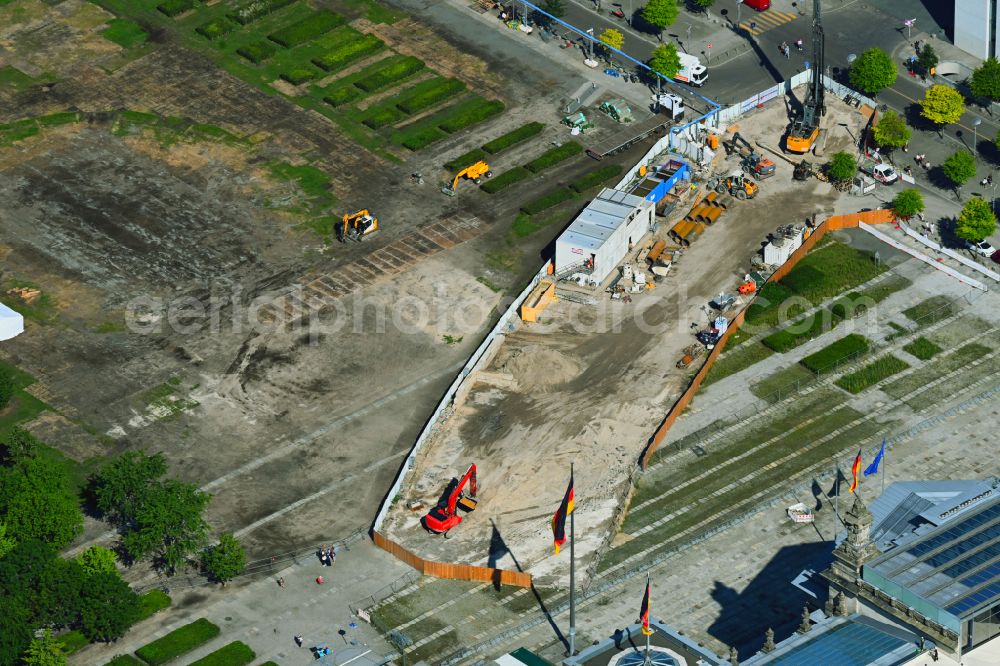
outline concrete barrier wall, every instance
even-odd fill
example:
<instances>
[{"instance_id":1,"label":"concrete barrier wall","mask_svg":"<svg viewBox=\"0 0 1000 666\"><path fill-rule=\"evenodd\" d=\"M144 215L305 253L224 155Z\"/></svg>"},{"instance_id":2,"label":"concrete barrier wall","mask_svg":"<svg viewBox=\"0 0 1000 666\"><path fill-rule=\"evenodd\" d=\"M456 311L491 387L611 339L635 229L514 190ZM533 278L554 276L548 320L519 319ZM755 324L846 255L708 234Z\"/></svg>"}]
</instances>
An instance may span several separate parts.
<instances>
[{"instance_id":1,"label":"concrete barrier wall","mask_svg":"<svg viewBox=\"0 0 1000 666\"><path fill-rule=\"evenodd\" d=\"M694 376L686 391L680 396L650 439L641 459L641 465L645 469L664 440L667 433L684 409L688 406L710 370L724 349L729 339L743 325L746 312L756 299L757 295L732 320L726 332L712 350L704 364ZM869 224L895 223L895 216L891 210L878 210L854 214L831 217L818 226L798 250L768 278L768 282L776 282L787 276L792 269L819 241L828 232L846 228L857 228L861 222Z\"/></svg>"},{"instance_id":2,"label":"concrete barrier wall","mask_svg":"<svg viewBox=\"0 0 1000 666\"><path fill-rule=\"evenodd\" d=\"M405 548L376 531L373 535L373 540L378 546L423 574L440 578L525 587L530 587L532 583L531 575L525 572L506 570L465 564L443 563L423 559Z\"/></svg>"}]
</instances>

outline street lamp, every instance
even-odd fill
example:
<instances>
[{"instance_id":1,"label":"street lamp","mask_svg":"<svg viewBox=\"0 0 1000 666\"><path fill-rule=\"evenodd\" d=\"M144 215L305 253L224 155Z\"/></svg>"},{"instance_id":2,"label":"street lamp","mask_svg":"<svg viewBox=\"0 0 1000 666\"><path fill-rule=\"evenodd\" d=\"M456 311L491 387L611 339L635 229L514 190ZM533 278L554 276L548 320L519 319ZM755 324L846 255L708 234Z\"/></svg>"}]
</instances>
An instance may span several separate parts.
<instances>
[{"instance_id":1,"label":"street lamp","mask_svg":"<svg viewBox=\"0 0 1000 666\"><path fill-rule=\"evenodd\" d=\"M741 24L741 11L743 0L736 0L737 8L737 29Z\"/></svg>"},{"instance_id":2,"label":"street lamp","mask_svg":"<svg viewBox=\"0 0 1000 666\"><path fill-rule=\"evenodd\" d=\"M973 145L974 149L974 153L978 158L978 127L982 122L982 118L976 117L973 122L974 136L974 143Z\"/></svg>"},{"instance_id":3,"label":"street lamp","mask_svg":"<svg viewBox=\"0 0 1000 666\"><path fill-rule=\"evenodd\" d=\"M585 32L591 37L588 40L588 47L589 59L593 61L594 35L594 28L590 28Z\"/></svg>"}]
</instances>

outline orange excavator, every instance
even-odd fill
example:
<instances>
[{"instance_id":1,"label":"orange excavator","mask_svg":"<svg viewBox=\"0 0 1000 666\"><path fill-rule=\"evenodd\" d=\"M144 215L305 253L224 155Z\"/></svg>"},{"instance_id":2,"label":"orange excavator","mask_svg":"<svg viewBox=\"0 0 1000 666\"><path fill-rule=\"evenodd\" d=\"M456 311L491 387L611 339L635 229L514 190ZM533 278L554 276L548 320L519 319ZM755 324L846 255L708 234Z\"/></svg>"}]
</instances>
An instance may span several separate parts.
<instances>
[{"instance_id":1,"label":"orange excavator","mask_svg":"<svg viewBox=\"0 0 1000 666\"><path fill-rule=\"evenodd\" d=\"M376 233L379 229L379 219L370 214L369 210L365 209L352 214L350 213L344 215L342 219L342 224L338 227L337 232L338 239L342 242L349 240L360 241L365 237Z\"/></svg>"},{"instance_id":2,"label":"orange excavator","mask_svg":"<svg viewBox=\"0 0 1000 666\"><path fill-rule=\"evenodd\" d=\"M477 490L476 464L471 464L464 476L460 479L452 479L442 500L426 514L422 521L424 527L432 533L448 535L448 532L462 521L462 517L456 512L459 508L466 512L471 512L477 507L478 502L475 498ZM464 493L465 486L470 485L470 492L468 496Z\"/></svg>"},{"instance_id":3,"label":"orange excavator","mask_svg":"<svg viewBox=\"0 0 1000 666\"><path fill-rule=\"evenodd\" d=\"M493 174L488 164L484 161L480 160L458 172L450 183L442 187L442 192L450 196L455 196L459 181L463 178L473 181L477 185L481 183L483 177L490 178Z\"/></svg>"}]
</instances>

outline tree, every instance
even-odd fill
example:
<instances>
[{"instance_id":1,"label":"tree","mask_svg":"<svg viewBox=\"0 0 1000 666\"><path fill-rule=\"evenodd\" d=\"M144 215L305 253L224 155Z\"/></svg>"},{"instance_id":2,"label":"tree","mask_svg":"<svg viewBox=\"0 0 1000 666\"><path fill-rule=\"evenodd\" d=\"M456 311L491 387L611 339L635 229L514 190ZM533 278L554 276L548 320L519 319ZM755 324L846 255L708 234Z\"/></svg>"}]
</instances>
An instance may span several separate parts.
<instances>
[{"instance_id":1,"label":"tree","mask_svg":"<svg viewBox=\"0 0 1000 666\"><path fill-rule=\"evenodd\" d=\"M675 22L679 14L679 10L677 6L676 0L650 0L641 11L641 16L644 21L657 29L657 36L662 42L662 30L671 25Z\"/></svg>"},{"instance_id":2,"label":"tree","mask_svg":"<svg viewBox=\"0 0 1000 666\"><path fill-rule=\"evenodd\" d=\"M23 659L24 666L65 666L68 662L61 642L53 637L50 629L45 629L43 636L32 640L29 645Z\"/></svg>"},{"instance_id":3,"label":"tree","mask_svg":"<svg viewBox=\"0 0 1000 666\"><path fill-rule=\"evenodd\" d=\"M208 526L201 515L211 496L200 491L193 485L174 480L167 480L150 488L135 517L135 529L126 533L121 541L128 556L137 559L153 553L158 557L162 566L169 572L173 572L184 560L187 555L202 546L207 538Z\"/></svg>"},{"instance_id":4,"label":"tree","mask_svg":"<svg viewBox=\"0 0 1000 666\"><path fill-rule=\"evenodd\" d=\"M949 86L945 85L933 85L926 91L924 99L920 102L921 108L921 116L940 126L957 122L965 112L965 102L961 94Z\"/></svg>"},{"instance_id":5,"label":"tree","mask_svg":"<svg viewBox=\"0 0 1000 666\"><path fill-rule=\"evenodd\" d=\"M993 101L1000 101L1000 61L995 57L992 56L983 62L981 66L973 71L969 84L972 91L976 96L987 98Z\"/></svg>"},{"instance_id":6,"label":"tree","mask_svg":"<svg viewBox=\"0 0 1000 666\"><path fill-rule=\"evenodd\" d=\"M978 197L973 197L965 204L956 222L955 232L958 237L968 241L978 242L995 233L997 226L997 219L991 209L990 205L985 199Z\"/></svg>"},{"instance_id":7,"label":"tree","mask_svg":"<svg viewBox=\"0 0 1000 666\"><path fill-rule=\"evenodd\" d=\"M957 188L975 176L976 170L974 158L972 154L965 150L960 150L947 158L942 165L942 170L944 174Z\"/></svg>"},{"instance_id":8,"label":"tree","mask_svg":"<svg viewBox=\"0 0 1000 666\"><path fill-rule=\"evenodd\" d=\"M7 536L7 528L5 523L0 522L0 558L2 558L16 546L16 541L11 537Z\"/></svg>"},{"instance_id":9,"label":"tree","mask_svg":"<svg viewBox=\"0 0 1000 666\"><path fill-rule=\"evenodd\" d=\"M899 148L907 145L911 139L912 131L900 116L891 109L882 114L874 128L874 139L881 148Z\"/></svg>"},{"instance_id":10,"label":"tree","mask_svg":"<svg viewBox=\"0 0 1000 666\"><path fill-rule=\"evenodd\" d=\"M31 627L27 621L27 613L18 599L0 595L0 664L15 664L28 647L32 639L32 632Z\"/></svg>"},{"instance_id":11,"label":"tree","mask_svg":"<svg viewBox=\"0 0 1000 666\"><path fill-rule=\"evenodd\" d=\"M117 572L113 573L99 573L89 576L85 579L80 607L80 627L85 636L92 641L98 640L111 641L121 637L139 618L139 597L129 587Z\"/></svg>"},{"instance_id":12,"label":"tree","mask_svg":"<svg viewBox=\"0 0 1000 666\"><path fill-rule=\"evenodd\" d=\"M879 48L875 47L864 51L855 61L851 67L849 77L851 85L865 93L873 95L895 83L897 72L895 64L889 55Z\"/></svg>"},{"instance_id":13,"label":"tree","mask_svg":"<svg viewBox=\"0 0 1000 666\"><path fill-rule=\"evenodd\" d=\"M599 38L600 41L611 48L621 50L624 43L624 36L621 31L613 28L605 29L600 35Z\"/></svg>"},{"instance_id":14,"label":"tree","mask_svg":"<svg viewBox=\"0 0 1000 666\"><path fill-rule=\"evenodd\" d=\"M827 167L827 173L831 180L841 183L850 181L856 175L858 167L856 160L851 154L844 152L838 152L833 155Z\"/></svg>"},{"instance_id":15,"label":"tree","mask_svg":"<svg viewBox=\"0 0 1000 666\"><path fill-rule=\"evenodd\" d=\"M114 552L104 547L95 545L89 548L75 558L86 575L93 575L99 573L117 573L116 560L116 556Z\"/></svg>"},{"instance_id":16,"label":"tree","mask_svg":"<svg viewBox=\"0 0 1000 666\"><path fill-rule=\"evenodd\" d=\"M42 443L29 432L20 427L13 427L3 440L3 446L7 460L15 462L36 456Z\"/></svg>"},{"instance_id":17,"label":"tree","mask_svg":"<svg viewBox=\"0 0 1000 666\"><path fill-rule=\"evenodd\" d=\"M681 65L677 47L673 44L663 44L656 47L651 56L648 63L652 70L669 79L673 78L681 70Z\"/></svg>"},{"instance_id":18,"label":"tree","mask_svg":"<svg viewBox=\"0 0 1000 666\"><path fill-rule=\"evenodd\" d=\"M28 458L17 461L12 467L0 468L0 519L6 524L9 536L19 541L38 539L52 544L57 549L65 548L82 530L83 519L77 496L71 485L66 469L61 465L37 458Z\"/></svg>"},{"instance_id":19,"label":"tree","mask_svg":"<svg viewBox=\"0 0 1000 666\"><path fill-rule=\"evenodd\" d=\"M925 72L929 72L938 65L939 59L931 44L925 44L918 55L918 64Z\"/></svg>"},{"instance_id":20,"label":"tree","mask_svg":"<svg viewBox=\"0 0 1000 666\"><path fill-rule=\"evenodd\" d=\"M246 556L244 548L231 533L223 533L219 539L219 543L206 549L202 556L202 564L205 571L211 578L223 584L240 574L246 567Z\"/></svg>"},{"instance_id":21,"label":"tree","mask_svg":"<svg viewBox=\"0 0 1000 666\"><path fill-rule=\"evenodd\" d=\"M924 211L925 205L920 191L914 188L910 188L899 192L894 198L892 202L892 207L898 217L904 219L908 219Z\"/></svg>"},{"instance_id":22,"label":"tree","mask_svg":"<svg viewBox=\"0 0 1000 666\"><path fill-rule=\"evenodd\" d=\"M75 561L53 556L35 582L30 597L25 602L37 626L67 627L75 624L79 617L84 585L86 578L80 565Z\"/></svg>"},{"instance_id":23,"label":"tree","mask_svg":"<svg viewBox=\"0 0 1000 666\"><path fill-rule=\"evenodd\" d=\"M132 522L145 503L149 494L167 470L166 460L161 453L150 455L136 451L128 451L103 467L93 481L93 491L97 507L114 522L127 524Z\"/></svg>"},{"instance_id":24,"label":"tree","mask_svg":"<svg viewBox=\"0 0 1000 666\"><path fill-rule=\"evenodd\" d=\"M9 403L17 388L12 373L3 368L0 368L0 409L5 408Z\"/></svg>"},{"instance_id":25,"label":"tree","mask_svg":"<svg viewBox=\"0 0 1000 666\"><path fill-rule=\"evenodd\" d=\"M714 4L715 0L689 0L691 5L695 8L699 10L706 10Z\"/></svg>"}]
</instances>

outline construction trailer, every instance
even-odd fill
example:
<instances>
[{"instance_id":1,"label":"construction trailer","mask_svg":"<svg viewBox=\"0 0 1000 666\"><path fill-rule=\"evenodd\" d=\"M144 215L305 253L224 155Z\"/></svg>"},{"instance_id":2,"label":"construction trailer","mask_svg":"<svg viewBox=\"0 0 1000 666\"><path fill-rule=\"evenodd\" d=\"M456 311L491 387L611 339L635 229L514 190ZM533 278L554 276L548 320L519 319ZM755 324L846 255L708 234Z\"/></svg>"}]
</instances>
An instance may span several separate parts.
<instances>
[{"instance_id":1,"label":"construction trailer","mask_svg":"<svg viewBox=\"0 0 1000 666\"><path fill-rule=\"evenodd\" d=\"M0 341L7 340L15 337L24 332L24 321L22 315L6 306L0 303Z\"/></svg>"},{"instance_id":2,"label":"construction trailer","mask_svg":"<svg viewBox=\"0 0 1000 666\"><path fill-rule=\"evenodd\" d=\"M571 279L579 284L600 285L648 232L655 218L655 202L609 188L605 188L580 214L556 240L554 273L557 277Z\"/></svg>"},{"instance_id":3,"label":"construction trailer","mask_svg":"<svg viewBox=\"0 0 1000 666\"><path fill-rule=\"evenodd\" d=\"M652 202L657 203L673 190L679 181L690 180L690 168L688 164L682 161L670 159L667 163L648 169L644 177L631 189L630 194L641 197Z\"/></svg>"}]
</instances>

